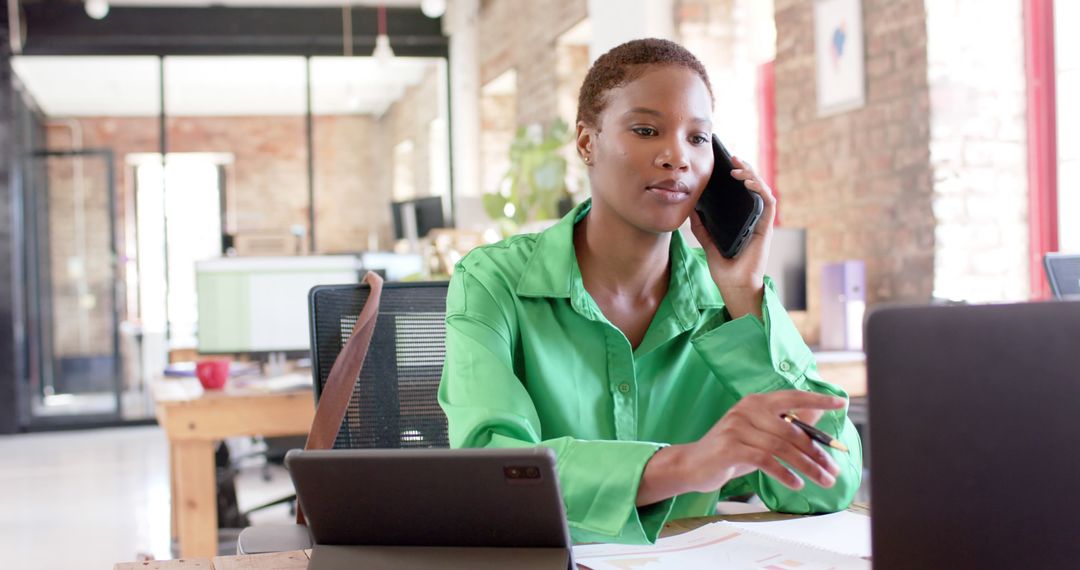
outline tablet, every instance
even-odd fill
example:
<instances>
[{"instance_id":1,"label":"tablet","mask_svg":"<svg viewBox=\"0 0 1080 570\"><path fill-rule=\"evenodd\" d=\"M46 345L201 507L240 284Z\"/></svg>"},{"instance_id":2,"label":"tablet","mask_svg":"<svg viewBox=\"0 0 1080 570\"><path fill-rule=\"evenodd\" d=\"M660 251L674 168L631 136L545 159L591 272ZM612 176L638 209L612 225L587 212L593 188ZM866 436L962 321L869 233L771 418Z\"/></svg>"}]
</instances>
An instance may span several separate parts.
<instances>
[{"instance_id":1,"label":"tablet","mask_svg":"<svg viewBox=\"0 0 1080 570\"><path fill-rule=\"evenodd\" d=\"M516 449L388 449L293 451L285 459L315 545L311 569L337 568L329 561L343 559L342 565L373 564L374 558L385 559L394 567L408 568L412 559L419 568L434 557L449 565L460 558L462 567L505 567L508 561L517 567L528 560L531 568L572 568L570 538L555 469L555 453L547 447Z\"/></svg>"}]
</instances>

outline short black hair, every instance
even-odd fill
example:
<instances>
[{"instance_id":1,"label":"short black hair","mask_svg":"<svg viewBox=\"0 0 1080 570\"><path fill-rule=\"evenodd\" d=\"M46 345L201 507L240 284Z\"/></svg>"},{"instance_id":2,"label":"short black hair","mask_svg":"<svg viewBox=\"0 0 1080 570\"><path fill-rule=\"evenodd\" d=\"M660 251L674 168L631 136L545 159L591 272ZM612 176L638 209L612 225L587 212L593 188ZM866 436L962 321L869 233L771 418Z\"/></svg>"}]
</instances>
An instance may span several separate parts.
<instances>
[{"instance_id":1,"label":"short black hair","mask_svg":"<svg viewBox=\"0 0 1080 570\"><path fill-rule=\"evenodd\" d=\"M714 97L712 87L703 64L685 48L672 41L654 38L648 38L629 41L613 48L598 58L590 68L580 89L576 122L582 122L594 126L598 125L598 117L606 105L606 94L609 90L622 86L643 74L650 65L676 65L685 67L696 73L704 82L710 94L710 99Z\"/></svg>"}]
</instances>

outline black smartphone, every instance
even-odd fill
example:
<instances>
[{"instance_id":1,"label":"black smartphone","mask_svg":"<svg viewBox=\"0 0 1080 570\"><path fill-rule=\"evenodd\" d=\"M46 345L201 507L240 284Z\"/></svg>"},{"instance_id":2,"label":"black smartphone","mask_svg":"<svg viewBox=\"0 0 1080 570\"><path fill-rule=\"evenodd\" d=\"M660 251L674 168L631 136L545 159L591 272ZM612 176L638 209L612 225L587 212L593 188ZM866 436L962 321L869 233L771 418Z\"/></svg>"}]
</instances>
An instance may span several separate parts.
<instances>
[{"instance_id":1,"label":"black smartphone","mask_svg":"<svg viewBox=\"0 0 1080 570\"><path fill-rule=\"evenodd\" d=\"M712 174L695 208L708 232L724 258L735 258L749 241L752 232L764 209L763 198L745 187L744 182L731 176L731 171L735 168L731 156L715 134L711 137L715 162Z\"/></svg>"}]
</instances>

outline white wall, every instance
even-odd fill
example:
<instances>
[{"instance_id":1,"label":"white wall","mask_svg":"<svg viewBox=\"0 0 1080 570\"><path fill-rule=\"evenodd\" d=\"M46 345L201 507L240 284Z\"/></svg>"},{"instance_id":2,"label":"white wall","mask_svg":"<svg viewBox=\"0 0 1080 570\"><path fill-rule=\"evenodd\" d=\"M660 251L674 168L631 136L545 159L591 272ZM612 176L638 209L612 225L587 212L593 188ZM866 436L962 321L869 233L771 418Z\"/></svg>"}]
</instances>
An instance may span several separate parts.
<instances>
[{"instance_id":1,"label":"white wall","mask_svg":"<svg viewBox=\"0 0 1080 570\"><path fill-rule=\"evenodd\" d=\"M674 39L674 11L673 0L588 0L588 16L592 24L592 37L590 45L590 57L593 62L601 55L615 46L633 39L652 37L667 39Z\"/></svg>"}]
</instances>

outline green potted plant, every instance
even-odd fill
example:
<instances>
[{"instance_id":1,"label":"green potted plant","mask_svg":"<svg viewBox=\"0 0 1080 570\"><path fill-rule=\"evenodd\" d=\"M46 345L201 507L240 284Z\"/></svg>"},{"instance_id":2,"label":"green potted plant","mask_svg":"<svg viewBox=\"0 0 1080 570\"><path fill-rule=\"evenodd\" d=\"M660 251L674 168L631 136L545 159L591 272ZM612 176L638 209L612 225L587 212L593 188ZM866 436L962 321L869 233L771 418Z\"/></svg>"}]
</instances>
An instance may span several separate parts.
<instances>
[{"instance_id":1,"label":"green potted plant","mask_svg":"<svg viewBox=\"0 0 1080 570\"><path fill-rule=\"evenodd\" d=\"M488 216L498 223L504 236L515 234L524 224L538 220L555 219L559 214L560 201L571 199L566 185L567 161L562 151L563 147L572 140L573 133L564 121L557 119L546 130L537 125L518 128L510 148L510 166L498 190L483 195L483 205Z\"/></svg>"}]
</instances>

